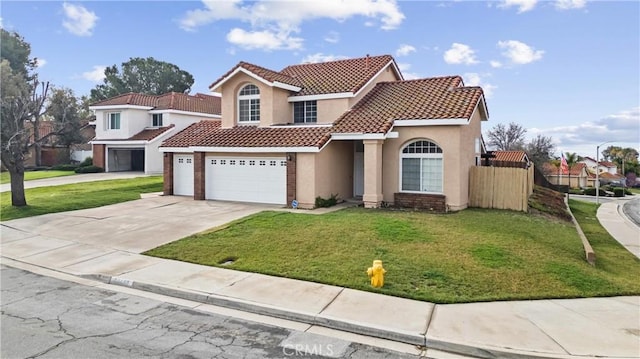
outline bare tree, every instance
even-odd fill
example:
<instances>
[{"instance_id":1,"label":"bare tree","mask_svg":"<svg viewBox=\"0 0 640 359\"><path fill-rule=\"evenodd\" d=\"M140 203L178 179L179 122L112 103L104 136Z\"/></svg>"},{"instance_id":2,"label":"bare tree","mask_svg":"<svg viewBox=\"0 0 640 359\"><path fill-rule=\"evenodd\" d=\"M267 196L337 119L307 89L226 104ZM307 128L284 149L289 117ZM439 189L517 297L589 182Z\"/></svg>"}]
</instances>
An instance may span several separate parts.
<instances>
[{"instance_id":1,"label":"bare tree","mask_svg":"<svg viewBox=\"0 0 640 359\"><path fill-rule=\"evenodd\" d=\"M512 122L507 127L503 124L498 124L487 132L488 142L489 145L500 151L505 151L522 150L524 147L524 137L526 133L526 129L520 125Z\"/></svg>"},{"instance_id":2,"label":"bare tree","mask_svg":"<svg viewBox=\"0 0 640 359\"><path fill-rule=\"evenodd\" d=\"M530 160L534 163L536 167L541 168L544 163L549 162L553 158L553 154L555 151L555 145L553 145L552 138L548 136L544 136L539 134L528 143L526 144L525 149Z\"/></svg>"}]
</instances>

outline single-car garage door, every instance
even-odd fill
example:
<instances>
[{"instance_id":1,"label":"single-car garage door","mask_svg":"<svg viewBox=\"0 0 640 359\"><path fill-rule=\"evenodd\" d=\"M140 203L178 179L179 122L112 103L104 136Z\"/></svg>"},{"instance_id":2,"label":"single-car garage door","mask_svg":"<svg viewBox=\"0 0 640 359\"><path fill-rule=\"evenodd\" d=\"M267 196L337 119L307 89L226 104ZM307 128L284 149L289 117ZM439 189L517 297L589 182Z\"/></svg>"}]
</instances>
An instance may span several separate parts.
<instances>
[{"instance_id":1,"label":"single-car garage door","mask_svg":"<svg viewBox=\"0 0 640 359\"><path fill-rule=\"evenodd\" d=\"M205 187L205 199L280 204L286 204L286 159L282 157L260 157L252 158L212 156L206 158Z\"/></svg>"},{"instance_id":2,"label":"single-car garage door","mask_svg":"<svg viewBox=\"0 0 640 359\"><path fill-rule=\"evenodd\" d=\"M193 155L174 155L174 175L173 179L174 189L174 195L178 195L193 196L194 192L194 178Z\"/></svg>"}]
</instances>

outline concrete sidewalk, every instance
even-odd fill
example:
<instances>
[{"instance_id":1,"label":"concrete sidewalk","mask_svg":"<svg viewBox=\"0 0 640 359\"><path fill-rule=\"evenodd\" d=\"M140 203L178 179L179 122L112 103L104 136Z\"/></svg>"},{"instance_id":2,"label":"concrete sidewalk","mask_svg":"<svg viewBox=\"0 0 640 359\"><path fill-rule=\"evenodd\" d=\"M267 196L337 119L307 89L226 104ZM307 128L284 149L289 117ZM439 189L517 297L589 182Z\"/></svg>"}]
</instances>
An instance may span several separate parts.
<instances>
[{"instance_id":1,"label":"concrete sidewalk","mask_svg":"<svg viewBox=\"0 0 640 359\"><path fill-rule=\"evenodd\" d=\"M640 297L627 297L523 301L440 305L315 283L211 267L144 256L140 252L156 244L153 237L158 236L157 243L185 236L171 229L190 215L206 211L206 207L216 206L218 202L202 201L171 201L173 197L161 197L131 202L128 209L111 206L62 214L42 216L3 222L1 246L3 258L30 264L85 278L199 302L377 337L474 357L547 358L595 357L640 358ZM142 217L125 219L134 215L136 208L152 217L176 218L154 236L138 223ZM101 237L93 233L86 238L69 234L69 229L78 225L82 232L102 221L110 227ZM211 227L212 213L203 213L197 222L202 226ZM144 246L132 239L138 235L144 235ZM55 230L64 221L66 229ZM106 216L104 211L110 211L114 216ZM121 237L129 238L125 240L114 240Z\"/></svg>"},{"instance_id":2,"label":"concrete sidewalk","mask_svg":"<svg viewBox=\"0 0 640 359\"><path fill-rule=\"evenodd\" d=\"M601 204L597 212L597 217L601 224L609 233L613 237L638 258L640 258L640 228L627 218L622 209L625 202L634 199L634 197L627 197L615 201L611 201Z\"/></svg>"},{"instance_id":3,"label":"concrete sidewalk","mask_svg":"<svg viewBox=\"0 0 640 359\"><path fill-rule=\"evenodd\" d=\"M76 174L68 176L64 176L27 181L24 181L25 189L32 188L54 186L75 183L91 182L104 180L123 179L148 176L141 172L111 172L107 173L96 173ZM0 184L0 192L10 191L11 187L10 183Z\"/></svg>"}]
</instances>

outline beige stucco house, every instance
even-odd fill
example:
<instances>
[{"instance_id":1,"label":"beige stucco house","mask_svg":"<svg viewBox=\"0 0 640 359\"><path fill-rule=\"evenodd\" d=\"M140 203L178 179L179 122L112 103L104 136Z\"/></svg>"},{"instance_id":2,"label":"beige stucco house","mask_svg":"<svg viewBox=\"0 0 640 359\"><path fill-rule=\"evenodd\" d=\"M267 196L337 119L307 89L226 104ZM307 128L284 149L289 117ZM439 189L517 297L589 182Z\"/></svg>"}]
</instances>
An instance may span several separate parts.
<instances>
[{"instance_id":1,"label":"beige stucco house","mask_svg":"<svg viewBox=\"0 0 640 359\"><path fill-rule=\"evenodd\" d=\"M319 63L294 65L277 72L242 61L210 85L210 89L222 95L222 117L220 121L205 121L192 125L164 142L159 149L164 155L164 194L188 195L198 199L232 200L290 205L295 202L301 208L313 208L316 197L329 198L333 193L341 198L361 198L367 208L385 204L432 209L438 211L459 210L468 207L469 168L481 162L481 122L489 119L482 88L466 87L459 76L404 80L394 59L386 55Z\"/></svg>"}]
</instances>

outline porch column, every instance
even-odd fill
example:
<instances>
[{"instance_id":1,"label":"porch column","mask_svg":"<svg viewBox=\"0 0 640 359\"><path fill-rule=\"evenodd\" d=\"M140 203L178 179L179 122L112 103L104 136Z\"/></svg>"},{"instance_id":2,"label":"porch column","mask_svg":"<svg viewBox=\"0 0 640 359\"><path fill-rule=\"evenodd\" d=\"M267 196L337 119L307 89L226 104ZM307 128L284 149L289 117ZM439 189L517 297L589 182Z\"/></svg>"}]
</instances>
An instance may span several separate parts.
<instances>
[{"instance_id":1,"label":"porch column","mask_svg":"<svg viewBox=\"0 0 640 359\"><path fill-rule=\"evenodd\" d=\"M163 191L164 195L174 195L174 180L173 176L174 172L173 165L173 152L165 152L163 155Z\"/></svg>"},{"instance_id":2,"label":"porch column","mask_svg":"<svg viewBox=\"0 0 640 359\"><path fill-rule=\"evenodd\" d=\"M194 161L193 167L194 171L194 200L205 200L205 152L195 152L193 161Z\"/></svg>"},{"instance_id":3,"label":"porch column","mask_svg":"<svg viewBox=\"0 0 640 359\"><path fill-rule=\"evenodd\" d=\"M379 207L383 198L382 189L382 148L383 140L364 140L364 189L363 200L365 208L375 208Z\"/></svg>"}]
</instances>

